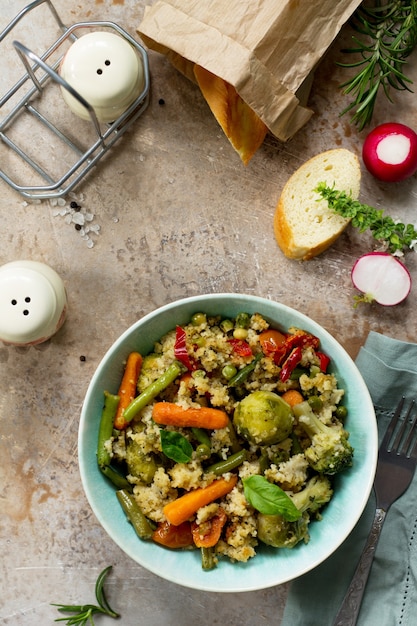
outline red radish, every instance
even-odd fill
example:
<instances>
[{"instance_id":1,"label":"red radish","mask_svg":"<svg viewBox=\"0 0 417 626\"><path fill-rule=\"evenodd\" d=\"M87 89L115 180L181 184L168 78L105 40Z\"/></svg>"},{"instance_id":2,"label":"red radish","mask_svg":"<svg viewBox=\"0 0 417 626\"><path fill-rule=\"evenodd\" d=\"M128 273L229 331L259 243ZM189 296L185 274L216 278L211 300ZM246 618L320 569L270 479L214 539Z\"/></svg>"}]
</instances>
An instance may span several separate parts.
<instances>
[{"instance_id":1,"label":"red radish","mask_svg":"<svg viewBox=\"0 0 417 626\"><path fill-rule=\"evenodd\" d=\"M380 180L387 182L398 182L410 177L417 171L417 136L416 132L407 126L399 123L385 123L374 128L366 137L363 145L362 156L365 166L371 174Z\"/></svg>"},{"instance_id":2,"label":"red radish","mask_svg":"<svg viewBox=\"0 0 417 626\"><path fill-rule=\"evenodd\" d=\"M370 302L374 301L385 306L391 306L400 303L409 295L411 288L411 277L409 272L403 263L389 253L385 252L373 252L361 256L356 262L352 270L351 276L353 285L365 295L355 298L359 302Z\"/></svg>"}]
</instances>

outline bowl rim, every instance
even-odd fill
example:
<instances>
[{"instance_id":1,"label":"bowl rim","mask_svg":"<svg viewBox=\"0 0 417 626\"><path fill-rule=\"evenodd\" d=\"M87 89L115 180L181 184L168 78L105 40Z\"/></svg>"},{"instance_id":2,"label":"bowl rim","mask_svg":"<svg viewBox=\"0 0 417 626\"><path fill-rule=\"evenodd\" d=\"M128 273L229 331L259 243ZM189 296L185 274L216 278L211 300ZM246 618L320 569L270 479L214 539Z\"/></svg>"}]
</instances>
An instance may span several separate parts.
<instances>
[{"instance_id":1,"label":"bowl rim","mask_svg":"<svg viewBox=\"0 0 417 626\"><path fill-rule=\"evenodd\" d=\"M376 417L371 397L364 380L353 360L339 342L323 327L307 315L276 300L248 294L224 292L181 298L161 306L140 318L123 332L108 349L100 361L91 379L82 405L78 436L78 455L81 480L86 497L97 519L111 539L140 566L168 581L197 590L228 593L255 591L286 583L312 570L334 553L352 531L362 514L371 493L376 468L378 449L378 435ZM359 469L355 465L343 476L337 477L336 481L344 483L345 490L349 489L355 497L355 512L341 524L342 530L326 527L326 516L313 526L310 543L291 550L289 554L262 546L263 554L257 548L257 555L246 563L230 563L229 559L222 559L215 569L200 576L196 570L192 574L181 564L180 571L170 572L170 566L179 554L156 546L159 553L149 555L148 546L138 538L130 524L125 523L122 534L117 524L121 521L115 506L121 509L116 499L108 506L107 496L114 489L101 473L97 465L95 455L91 455L93 435L98 432L99 419L97 397L100 390L104 391L102 379L111 360L117 355L120 360L119 370L124 363L119 353L141 327L157 327L156 321L169 314L175 313L167 327L173 329L177 323L175 310L188 311L188 321L191 315L188 310L204 310L200 305L205 303L208 314L214 314L215 305L224 309L225 300L232 300L235 311L237 303L249 305L250 313L258 312L269 320L268 311L283 317L298 316L297 325L319 336L322 345L335 348L340 364L355 381L355 392L349 399L355 407L360 397L366 428L355 421L357 441L365 453L359 460ZM271 573L272 568L256 571L252 564L269 558L273 554L271 564L275 562L278 552L285 571L289 564L289 571ZM333 498L331 502L335 515L342 515L337 498ZM311 558L297 558L301 550L309 547ZM146 338L150 346L163 335L154 336ZM314 539L325 546L320 550L311 544ZM95 415L89 419L90 406L95 404ZM347 496L340 490L340 505ZM196 551L180 552L180 558ZM322 538L323 529L330 535ZM272 324L281 325L275 317ZM245 578L252 567L253 573ZM246 310L239 305L238 311ZM130 350L125 349L125 358ZM340 383L341 372L337 371ZM348 424L347 429L353 434ZM125 514L121 512L126 523ZM201 570L199 555L198 562Z\"/></svg>"}]
</instances>

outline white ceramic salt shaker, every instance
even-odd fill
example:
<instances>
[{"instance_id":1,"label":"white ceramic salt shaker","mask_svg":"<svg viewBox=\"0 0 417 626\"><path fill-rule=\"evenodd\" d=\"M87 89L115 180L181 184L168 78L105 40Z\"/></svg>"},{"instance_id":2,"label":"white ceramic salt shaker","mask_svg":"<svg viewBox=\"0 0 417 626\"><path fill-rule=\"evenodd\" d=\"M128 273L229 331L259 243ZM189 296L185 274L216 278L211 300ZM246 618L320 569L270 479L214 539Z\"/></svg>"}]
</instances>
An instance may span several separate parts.
<instances>
[{"instance_id":1,"label":"white ceramic salt shaker","mask_svg":"<svg viewBox=\"0 0 417 626\"><path fill-rule=\"evenodd\" d=\"M121 36L104 31L90 33L82 36L71 45L61 63L60 72L61 76L72 87L92 106L99 121L104 122L114 122L137 99L144 88L145 82L143 65L139 56L131 44ZM84 119L91 119L88 110L65 88L61 87L63 97L66 103L75 114Z\"/></svg>"},{"instance_id":2,"label":"white ceramic salt shaker","mask_svg":"<svg viewBox=\"0 0 417 626\"><path fill-rule=\"evenodd\" d=\"M24 260L10 262L0 267L0 340L7 344L17 346L27 346L39 344L45 341L55 334L65 321L67 309L67 298L64 283L58 274L49 266L40 262Z\"/></svg>"}]
</instances>

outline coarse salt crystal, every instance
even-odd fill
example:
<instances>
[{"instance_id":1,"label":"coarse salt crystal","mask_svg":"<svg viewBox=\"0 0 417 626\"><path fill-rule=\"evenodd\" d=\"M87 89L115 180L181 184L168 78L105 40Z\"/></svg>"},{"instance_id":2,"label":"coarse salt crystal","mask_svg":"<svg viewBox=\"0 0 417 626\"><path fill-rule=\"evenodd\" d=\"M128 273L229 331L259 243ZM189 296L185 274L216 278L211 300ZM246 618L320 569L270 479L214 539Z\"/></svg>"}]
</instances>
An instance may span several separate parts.
<instances>
[{"instance_id":1,"label":"coarse salt crystal","mask_svg":"<svg viewBox=\"0 0 417 626\"><path fill-rule=\"evenodd\" d=\"M85 216L80 212L74 212L72 215L72 219L73 223L83 226L85 222Z\"/></svg>"}]
</instances>

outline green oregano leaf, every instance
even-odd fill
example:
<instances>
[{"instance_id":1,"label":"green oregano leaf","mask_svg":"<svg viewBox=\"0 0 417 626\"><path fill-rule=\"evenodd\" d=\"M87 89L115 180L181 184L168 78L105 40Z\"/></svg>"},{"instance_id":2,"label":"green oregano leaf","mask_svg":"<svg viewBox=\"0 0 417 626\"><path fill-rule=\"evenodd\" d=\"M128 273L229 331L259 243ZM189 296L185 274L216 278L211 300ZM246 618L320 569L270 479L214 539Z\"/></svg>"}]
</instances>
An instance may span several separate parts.
<instances>
[{"instance_id":1,"label":"green oregano leaf","mask_svg":"<svg viewBox=\"0 0 417 626\"><path fill-rule=\"evenodd\" d=\"M164 429L160 429L160 435L162 451L168 458L178 463L186 463L191 461L193 450L192 446L188 439L178 432Z\"/></svg>"},{"instance_id":2,"label":"green oregano leaf","mask_svg":"<svg viewBox=\"0 0 417 626\"><path fill-rule=\"evenodd\" d=\"M271 515L280 515L288 521L297 521L302 515L288 495L279 486L269 482L267 479L260 475L253 475L243 480L244 490L245 497L252 506L262 514Z\"/></svg>"}]
</instances>

